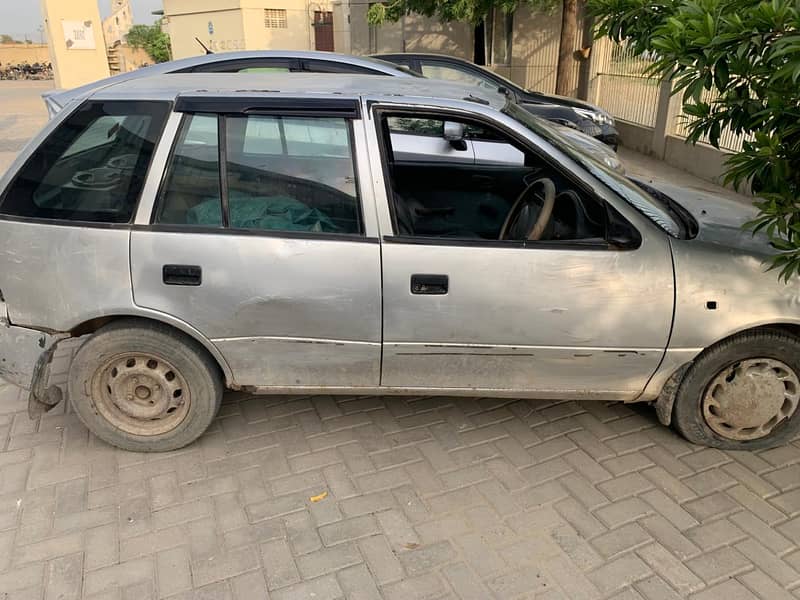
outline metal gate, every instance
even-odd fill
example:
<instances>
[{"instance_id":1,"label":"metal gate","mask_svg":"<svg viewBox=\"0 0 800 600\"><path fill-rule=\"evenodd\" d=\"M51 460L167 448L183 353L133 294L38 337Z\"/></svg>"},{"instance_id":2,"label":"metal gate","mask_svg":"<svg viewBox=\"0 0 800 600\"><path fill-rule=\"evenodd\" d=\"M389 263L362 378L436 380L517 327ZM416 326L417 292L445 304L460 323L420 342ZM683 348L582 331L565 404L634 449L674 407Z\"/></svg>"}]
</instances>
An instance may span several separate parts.
<instances>
[{"instance_id":1,"label":"metal gate","mask_svg":"<svg viewBox=\"0 0 800 600\"><path fill-rule=\"evenodd\" d=\"M334 51L333 21L333 13L330 11L315 11L314 16L315 49L319 51Z\"/></svg>"}]
</instances>

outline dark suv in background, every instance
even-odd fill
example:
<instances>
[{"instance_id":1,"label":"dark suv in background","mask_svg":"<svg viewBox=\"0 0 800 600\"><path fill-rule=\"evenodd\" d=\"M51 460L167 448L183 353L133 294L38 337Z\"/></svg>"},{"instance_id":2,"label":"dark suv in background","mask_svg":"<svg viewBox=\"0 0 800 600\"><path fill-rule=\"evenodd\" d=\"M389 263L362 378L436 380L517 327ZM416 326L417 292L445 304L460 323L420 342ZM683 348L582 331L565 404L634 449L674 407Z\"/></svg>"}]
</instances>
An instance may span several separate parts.
<instances>
[{"instance_id":1,"label":"dark suv in background","mask_svg":"<svg viewBox=\"0 0 800 600\"><path fill-rule=\"evenodd\" d=\"M577 99L527 90L494 72L462 59L443 55L420 53L373 54L375 58L404 66L429 78L450 80L479 86L492 91L503 89L518 104L533 114L580 130L584 133L600 140L616 149L620 141L613 117L599 107Z\"/></svg>"}]
</instances>

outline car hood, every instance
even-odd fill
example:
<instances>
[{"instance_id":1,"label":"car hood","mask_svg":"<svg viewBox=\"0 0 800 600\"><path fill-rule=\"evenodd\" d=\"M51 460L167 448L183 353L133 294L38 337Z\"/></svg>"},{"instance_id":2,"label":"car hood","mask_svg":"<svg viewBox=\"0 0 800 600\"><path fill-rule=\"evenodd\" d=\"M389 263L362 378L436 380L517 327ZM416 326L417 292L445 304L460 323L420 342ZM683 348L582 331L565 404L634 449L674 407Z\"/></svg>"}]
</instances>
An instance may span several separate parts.
<instances>
[{"instance_id":1,"label":"car hood","mask_svg":"<svg viewBox=\"0 0 800 600\"><path fill-rule=\"evenodd\" d=\"M753 234L750 230L743 229L743 225L756 217L757 211L751 199L745 196L737 198L732 193L730 197L699 188L681 187L658 181L653 181L648 183L665 194L685 208L697 221L699 228L696 240L733 249L738 249L760 255L768 255L776 252L770 247L768 237L761 233Z\"/></svg>"}]
</instances>

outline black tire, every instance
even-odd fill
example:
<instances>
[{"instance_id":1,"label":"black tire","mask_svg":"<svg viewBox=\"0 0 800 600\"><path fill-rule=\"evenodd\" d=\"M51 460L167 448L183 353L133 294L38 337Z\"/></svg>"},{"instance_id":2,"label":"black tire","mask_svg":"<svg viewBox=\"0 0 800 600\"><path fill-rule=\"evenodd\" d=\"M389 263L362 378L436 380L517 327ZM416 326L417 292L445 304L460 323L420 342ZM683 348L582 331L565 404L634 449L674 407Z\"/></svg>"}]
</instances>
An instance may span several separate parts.
<instances>
[{"instance_id":1,"label":"black tire","mask_svg":"<svg viewBox=\"0 0 800 600\"><path fill-rule=\"evenodd\" d=\"M706 349L688 370L677 391L672 416L672 425L689 441L696 444L727 450L754 450L770 448L791 442L800 432L800 409L796 408L788 418L784 418L763 438L744 440L725 437L712 429L703 414L703 397L712 381L720 374L744 361L755 359L769 359L782 362L800 376L800 339L777 330L765 330L741 333Z\"/></svg>"},{"instance_id":2,"label":"black tire","mask_svg":"<svg viewBox=\"0 0 800 600\"><path fill-rule=\"evenodd\" d=\"M129 451L158 452L179 449L191 443L203 434L216 416L220 406L224 387L219 367L202 346L194 340L161 324L132 320L113 322L91 336L78 350L71 366L68 383L69 399L79 418L93 434L112 445ZM164 413L163 427L172 427L169 431L144 434L139 433L135 423L140 423L144 429L159 418L131 418L110 403L115 396L102 378L115 371L109 366L131 354L154 357L146 365L166 365L166 376L181 382L180 389L172 392L155 384L154 389L159 391L158 402L175 402L168 399L180 392L182 396L180 415L165 415L176 410L172 405ZM131 378L132 384L125 380L125 385L130 386L139 382L139 377ZM108 388L107 398L99 391ZM181 418L173 424L166 419ZM114 417L116 410L123 418ZM120 384L120 389L131 389ZM140 362L139 370L145 371Z\"/></svg>"}]
</instances>

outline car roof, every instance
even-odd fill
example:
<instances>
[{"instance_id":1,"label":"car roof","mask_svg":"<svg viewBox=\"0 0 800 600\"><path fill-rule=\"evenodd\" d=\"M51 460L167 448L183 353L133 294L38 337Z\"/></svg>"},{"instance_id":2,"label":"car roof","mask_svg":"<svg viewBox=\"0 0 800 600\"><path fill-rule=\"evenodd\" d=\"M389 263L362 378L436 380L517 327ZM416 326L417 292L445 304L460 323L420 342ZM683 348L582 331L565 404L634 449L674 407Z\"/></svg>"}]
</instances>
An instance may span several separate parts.
<instances>
[{"instance_id":1,"label":"car roof","mask_svg":"<svg viewBox=\"0 0 800 600\"><path fill-rule=\"evenodd\" d=\"M62 106L74 98L83 97L98 89L123 82L155 76L200 66L225 62L260 58L313 59L352 65L365 68L396 77L412 77L413 75L399 68L396 64L371 57L358 57L333 52L286 50L258 50L254 51L239 51L209 54L159 63L103 79L69 90L55 90L42 95L55 99Z\"/></svg>"},{"instance_id":2,"label":"car roof","mask_svg":"<svg viewBox=\"0 0 800 600\"><path fill-rule=\"evenodd\" d=\"M159 75L125 81L99 89L91 97L98 99L160 100L172 101L183 95L218 97L267 97L340 98L403 99L417 104L426 103L437 104L436 100L455 101L474 106L478 104L500 110L507 104L507 98L503 94L484 91L468 85L428 79L388 77L377 75L327 74L305 73L288 74L284 73L189 73L183 74Z\"/></svg>"}]
</instances>

